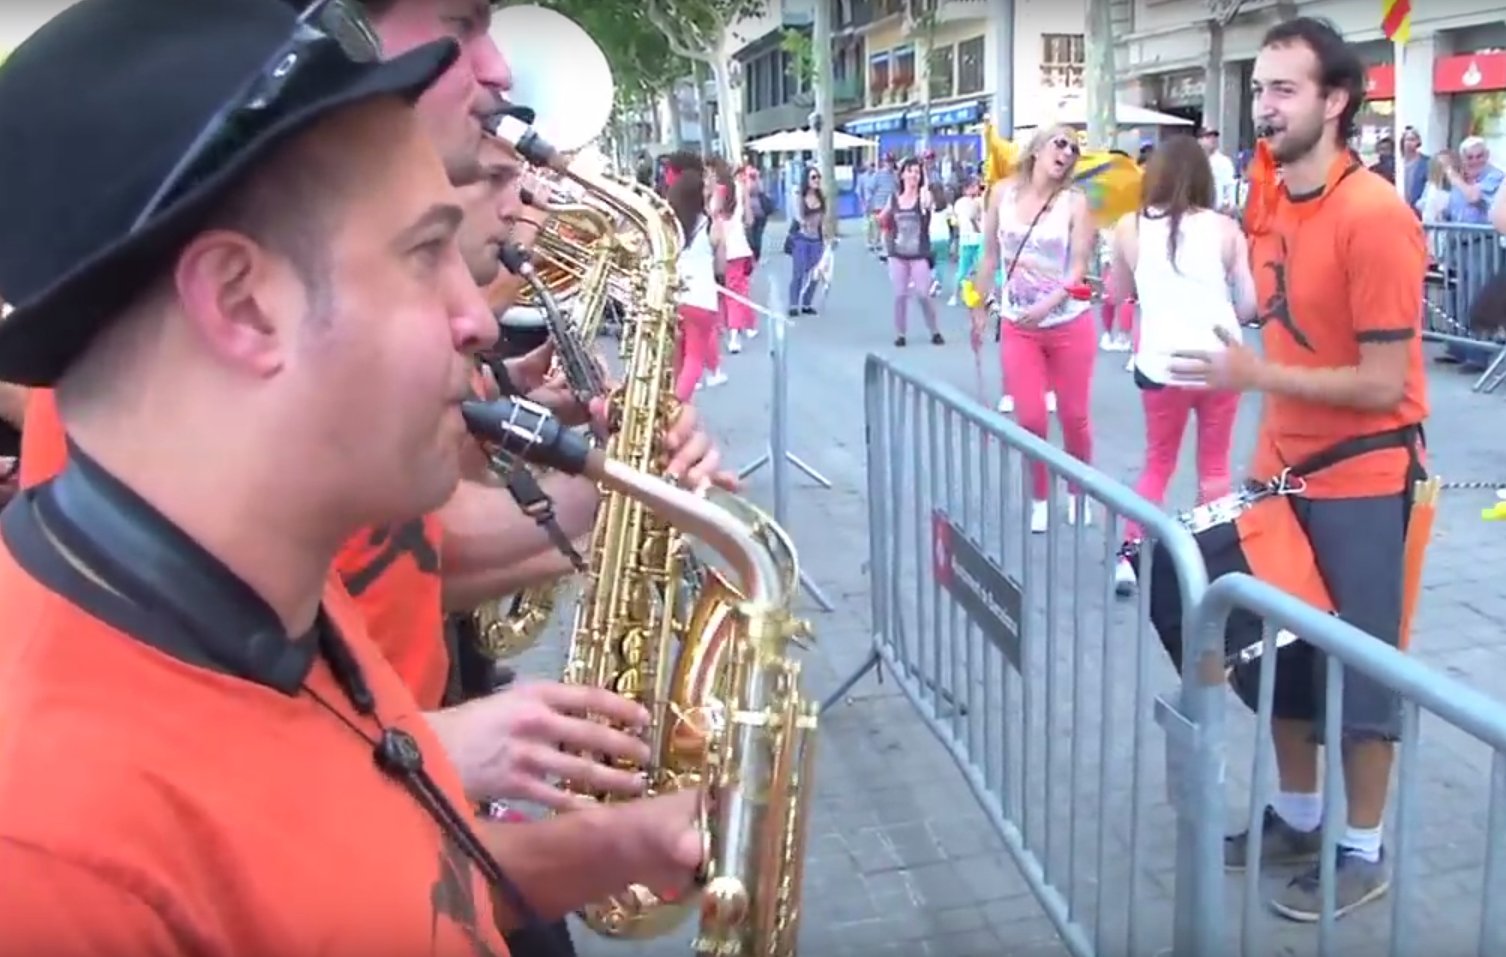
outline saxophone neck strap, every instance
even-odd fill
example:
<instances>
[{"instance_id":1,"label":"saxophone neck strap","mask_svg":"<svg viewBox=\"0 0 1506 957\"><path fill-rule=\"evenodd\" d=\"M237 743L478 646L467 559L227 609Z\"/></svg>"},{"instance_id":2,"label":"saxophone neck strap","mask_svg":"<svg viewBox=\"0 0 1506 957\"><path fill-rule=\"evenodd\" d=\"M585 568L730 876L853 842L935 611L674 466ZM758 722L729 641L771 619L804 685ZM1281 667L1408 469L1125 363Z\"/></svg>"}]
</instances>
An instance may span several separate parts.
<instances>
[{"instance_id":1,"label":"saxophone neck strap","mask_svg":"<svg viewBox=\"0 0 1506 957\"><path fill-rule=\"evenodd\" d=\"M552 500L529 470L519 462L510 470L505 479L506 486L524 514L533 519L545 532L556 549L568 559L577 572L587 572L589 567L572 542L559 525L555 514Z\"/></svg>"}]
</instances>

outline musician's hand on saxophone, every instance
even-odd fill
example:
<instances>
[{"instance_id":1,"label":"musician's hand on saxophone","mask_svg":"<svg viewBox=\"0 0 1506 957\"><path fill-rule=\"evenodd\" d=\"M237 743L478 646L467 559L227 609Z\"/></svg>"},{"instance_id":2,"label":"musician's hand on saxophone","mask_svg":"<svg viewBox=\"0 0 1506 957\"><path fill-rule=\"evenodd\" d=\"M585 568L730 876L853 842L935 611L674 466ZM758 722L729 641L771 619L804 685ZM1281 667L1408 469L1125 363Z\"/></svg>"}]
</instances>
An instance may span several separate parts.
<instances>
[{"instance_id":1,"label":"musician's hand on saxophone","mask_svg":"<svg viewBox=\"0 0 1506 957\"><path fill-rule=\"evenodd\" d=\"M577 752L642 765L651 757L643 740L616 727L635 729L647 726L650 717L643 708L618 695L593 686L531 680L456 707L427 714L428 721L458 769L467 795L476 800L527 801L560 811L580 806L581 799L562 790L555 782L566 779L594 790L630 797L643 793L645 785L641 775L582 757ZM605 718L608 724L586 716Z\"/></svg>"},{"instance_id":2,"label":"musician's hand on saxophone","mask_svg":"<svg viewBox=\"0 0 1506 957\"><path fill-rule=\"evenodd\" d=\"M699 415L694 406L686 404L681 406L678 414L665 437L665 448L669 459L665 467L665 475L690 489L700 489L712 484L735 493L741 486L735 473L720 468L721 453L712 439L702 428Z\"/></svg>"}]
</instances>

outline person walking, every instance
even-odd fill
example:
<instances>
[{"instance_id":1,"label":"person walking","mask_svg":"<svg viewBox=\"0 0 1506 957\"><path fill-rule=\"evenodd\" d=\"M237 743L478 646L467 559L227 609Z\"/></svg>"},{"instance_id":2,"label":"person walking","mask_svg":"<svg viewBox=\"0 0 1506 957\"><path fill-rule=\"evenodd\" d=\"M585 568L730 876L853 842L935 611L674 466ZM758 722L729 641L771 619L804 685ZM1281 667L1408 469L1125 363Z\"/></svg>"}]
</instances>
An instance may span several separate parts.
<instances>
[{"instance_id":1,"label":"person walking","mask_svg":"<svg viewBox=\"0 0 1506 957\"><path fill-rule=\"evenodd\" d=\"M934 345L943 345L944 339L940 332L934 303L930 297L933 280L930 232L933 213L931 196L925 185L925 175L919 160L909 157L899 168L899 190L890 200L883 214L885 248L893 291L894 345L903 348L907 343L907 311L909 298L913 295L919 303Z\"/></svg>"},{"instance_id":2,"label":"person walking","mask_svg":"<svg viewBox=\"0 0 1506 957\"><path fill-rule=\"evenodd\" d=\"M991 194L984 229L985 250L977 291L986 302L1001 277L1000 358L1004 384L1020 424L1044 439L1048 436L1048 392L1055 393L1065 449L1086 464L1092 460L1090 396L1097 338L1089 304L1070 293L1085 277L1097 235L1085 195L1072 186L1072 176L1080 151L1074 131L1067 125L1043 128L1031 141L1012 179L999 183ZM1048 531L1048 475L1044 464L1033 463L1031 486L1033 501L1030 522L1032 533ZM1068 523L1092 520L1087 501L1068 500ZM981 337L987 314L981 306L973 311L974 338Z\"/></svg>"},{"instance_id":3,"label":"person walking","mask_svg":"<svg viewBox=\"0 0 1506 957\"><path fill-rule=\"evenodd\" d=\"M1198 505L1231 492L1231 444L1239 403L1239 393L1178 382L1169 370L1177 351L1222 349L1225 340L1239 341L1242 321L1252 320L1256 313L1255 286L1250 267L1248 244L1237 221L1216 211L1217 195L1214 174L1206 153L1190 136L1168 137L1147 164L1141 210L1122 218L1113 230L1111 278L1121 296L1138 298L1141 310L1139 345L1131 365L1144 412L1146 451L1135 491L1150 502L1161 503L1174 474L1188 418L1196 416ZM1115 591L1123 597L1134 592L1135 568L1121 556L1115 570ZM1126 543L1140 540L1142 529L1131 520L1125 526Z\"/></svg>"}]
</instances>

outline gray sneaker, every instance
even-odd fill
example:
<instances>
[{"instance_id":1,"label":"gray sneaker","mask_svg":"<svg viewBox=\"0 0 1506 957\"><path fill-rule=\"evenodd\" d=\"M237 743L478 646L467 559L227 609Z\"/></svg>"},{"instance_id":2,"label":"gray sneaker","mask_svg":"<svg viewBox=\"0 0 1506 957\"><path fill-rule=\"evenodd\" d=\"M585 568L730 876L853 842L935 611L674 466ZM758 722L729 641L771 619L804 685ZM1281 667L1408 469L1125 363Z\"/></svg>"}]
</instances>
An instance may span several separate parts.
<instances>
[{"instance_id":1,"label":"gray sneaker","mask_svg":"<svg viewBox=\"0 0 1506 957\"><path fill-rule=\"evenodd\" d=\"M1278 815L1272 807L1267 806L1264 811L1261 830L1260 851L1262 866L1286 866L1317 862L1321 847L1321 831L1317 829L1306 832L1294 828ZM1248 831L1225 837L1224 851L1226 870L1241 871L1247 867L1246 843Z\"/></svg>"},{"instance_id":2,"label":"gray sneaker","mask_svg":"<svg viewBox=\"0 0 1506 957\"><path fill-rule=\"evenodd\" d=\"M1335 874L1335 919L1342 918L1352 911L1385 895L1390 885L1390 874L1383 847L1378 861L1372 863L1341 846L1338 850ZM1293 921L1308 923L1320 921L1322 906L1319 866L1315 866L1297 876L1270 903L1275 912Z\"/></svg>"}]
</instances>

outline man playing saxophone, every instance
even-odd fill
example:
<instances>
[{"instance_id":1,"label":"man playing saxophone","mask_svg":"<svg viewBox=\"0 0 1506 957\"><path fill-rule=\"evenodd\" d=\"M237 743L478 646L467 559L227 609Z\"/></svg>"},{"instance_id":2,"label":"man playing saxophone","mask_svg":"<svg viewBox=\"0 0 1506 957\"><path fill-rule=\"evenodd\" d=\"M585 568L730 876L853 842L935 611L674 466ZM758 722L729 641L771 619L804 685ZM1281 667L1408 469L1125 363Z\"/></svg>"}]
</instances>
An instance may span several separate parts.
<instances>
[{"instance_id":1,"label":"man playing saxophone","mask_svg":"<svg viewBox=\"0 0 1506 957\"><path fill-rule=\"evenodd\" d=\"M346 60L347 30L314 27L340 0L320 0L299 20L276 0L79 0L16 50L0 69L0 146L0 282L21 305L0 331L0 378L56 388L74 449L61 475L21 494L0 517L0 597L9 623L0 646L0 902L0 938L9 952L65 957L367 953L502 954L493 926L558 916L633 880L682 885L700 858L695 794L583 810L546 821L497 826L467 818L460 775L331 571L331 559L355 528L439 506L454 490L470 356L496 333L454 239L462 211L410 104L456 60L455 43L426 46L388 64ZM81 173L88 158L70 147L100 135L136 160ZM87 103L100 111L51 109L56 102ZM246 123L272 109L278 125Z\"/></svg>"},{"instance_id":2,"label":"man playing saxophone","mask_svg":"<svg viewBox=\"0 0 1506 957\"><path fill-rule=\"evenodd\" d=\"M560 749L640 759L642 745L583 716L594 711L630 727L648 721L642 711L600 690L536 682L451 709L439 710L451 671L443 624L444 609L462 611L572 568L533 519L523 513L507 491L487 482L464 481L444 507L427 515L363 531L348 542L335 563L347 590L360 606L372 636L415 695L460 771L468 796L535 801L554 807L569 799L549 779L574 774L606 790L636 792L639 782L604 765L587 764ZM417 102L416 115L442 157L453 185L462 186L482 180L482 119L496 113L512 80L505 59L488 34L489 6L480 0L361 0L387 57L438 39L455 39L461 52L454 65ZM59 472L67 456L64 435L51 391L37 388L29 398L23 440L21 486L31 486ZM719 455L688 406L665 439L673 454L666 471L696 484L730 478L718 472ZM546 347L507 365L512 389L550 408L564 421L582 422L586 414L561 383L547 379L551 355ZM571 537L586 531L595 509L594 490L585 479L551 478L547 491L558 495L560 524ZM484 224L461 223L479 245L517 216L516 195L510 201L504 191ZM495 278L498 264L473 257L479 284Z\"/></svg>"}]
</instances>

